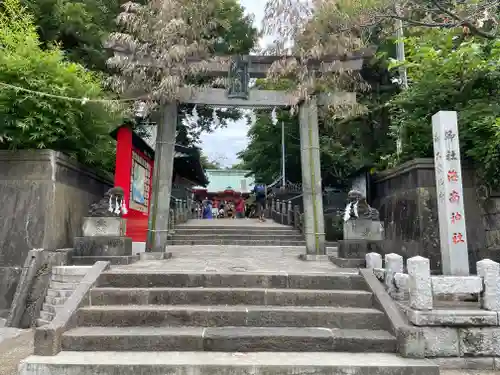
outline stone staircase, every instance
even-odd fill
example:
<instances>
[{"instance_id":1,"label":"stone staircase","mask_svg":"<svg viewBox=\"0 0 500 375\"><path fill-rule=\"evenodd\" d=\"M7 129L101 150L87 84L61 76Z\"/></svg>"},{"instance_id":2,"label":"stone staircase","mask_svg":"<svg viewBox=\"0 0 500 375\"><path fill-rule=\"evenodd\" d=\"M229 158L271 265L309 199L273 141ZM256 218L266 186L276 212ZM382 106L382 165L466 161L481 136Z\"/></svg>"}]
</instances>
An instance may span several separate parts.
<instances>
[{"instance_id":1,"label":"stone staircase","mask_svg":"<svg viewBox=\"0 0 500 375\"><path fill-rule=\"evenodd\" d=\"M79 375L97 373L101 375L172 374L230 374L234 375L269 374L370 375L374 374L395 375L438 375L439 370L427 361L409 360L396 356L396 338L388 331L389 323L385 315L373 306L373 297L364 280L356 271L345 272L340 270L327 274L288 274L284 272L238 273L210 273L202 272L170 273L143 270L108 271L101 276L90 297L91 306L78 309L77 327L66 332L62 338L63 351L54 357L37 357L24 367L20 374Z\"/></svg>"},{"instance_id":2,"label":"stone staircase","mask_svg":"<svg viewBox=\"0 0 500 375\"><path fill-rule=\"evenodd\" d=\"M220 220L211 220L211 226L195 226L182 224L176 227L175 231L168 243L171 245L229 245L252 246L305 246L304 237L299 231L291 227L272 225L265 223L257 224L253 227L236 225L232 226L218 225L219 221L226 221L229 219L222 219ZM234 219L238 221L246 219Z\"/></svg>"},{"instance_id":3,"label":"stone staircase","mask_svg":"<svg viewBox=\"0 0 500 375\"><path fill-rule=\"evenodd\" d=\"M41 326L47 324L52 321L58 310L71 295L85 275L92 266L58 266L52 268L51 278L48 290L40 313L40 317L37 321L37 326Z\"/></svg>"}]
</instances>

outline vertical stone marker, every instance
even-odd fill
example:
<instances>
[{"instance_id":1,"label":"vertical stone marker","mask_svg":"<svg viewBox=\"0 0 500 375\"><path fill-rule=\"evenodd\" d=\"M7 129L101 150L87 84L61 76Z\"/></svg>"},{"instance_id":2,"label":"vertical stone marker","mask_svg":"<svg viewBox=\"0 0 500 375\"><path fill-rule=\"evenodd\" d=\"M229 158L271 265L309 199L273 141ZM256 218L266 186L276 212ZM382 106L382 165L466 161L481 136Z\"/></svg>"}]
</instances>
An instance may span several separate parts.
<instances>
[{"instance_id":1,"label":"vertical stone marker","mask_svg":"<svg viewBox=\"0 0 500 375\"><path fill-rule=\"evenodd\" d=\"M453 111L439 111L432 118L433 143L437 193L442 269L444 275L464 276L469 274L468 250L464 209L459 140L457 122L457 113Z\"/></svg>"}]
</instances>

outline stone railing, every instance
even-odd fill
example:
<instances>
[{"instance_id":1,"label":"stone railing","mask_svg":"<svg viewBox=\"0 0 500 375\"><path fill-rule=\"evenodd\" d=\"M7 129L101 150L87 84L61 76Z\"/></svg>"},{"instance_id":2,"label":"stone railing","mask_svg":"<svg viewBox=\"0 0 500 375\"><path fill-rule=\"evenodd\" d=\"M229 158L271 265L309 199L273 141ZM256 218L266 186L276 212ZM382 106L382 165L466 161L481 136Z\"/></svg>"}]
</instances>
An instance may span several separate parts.
<instances>
[{"instance_id":1,"label":"stone railing","mask_svg":"<svg viewBox=\"0 0 500 375\"><path fill-rule=\"evenodd\" d=\"M301 230L302 230L302 222L301 217L300 206L293 204L293 199L291 200L284 201L277 199L272 199L268 208L268 214L274 221L285 225L289 225Z\"/></svg>"},{"instance_id":2,"label":"stone railing","mask_svg":"<svg viewBox=\"0 0 500 375\"><path fill-rule=\"evenodd\" d=\"M454 325L467 324L474 320L475 325L498 325L497 313L500 312L500 264L489 259L485 259L477 262L477 276L453 276L431 275L429 259L419 256L409 258L406 263L406 274L404 270L403 257L397 254L386 254L383 262L381 254L370 253L366 255L366 267L373 270L374 275L383 283L387 292L397 301L407 301L407 304L401 304L405 309L409 320L416 325ZM443 295L450 296L456 301L465 296L477 295L479 300L478 306L464 306L468 309L457 310L452 308L453 304L447 306L435 306L435 298Z\"/></svg>"},{"instance_id":3,"label":"stone railing","mask_svg":"<svg viewBox=\"0 0 500 375\"><path fill-rule=\"evenodd\" d=\"M193 216L191 204L188 200L184 200L178 199L172 197L171 202L170 208L169 223L169 231L174 231L177 224L181 224L194 217Z\"/></svg>"}]
</instances>

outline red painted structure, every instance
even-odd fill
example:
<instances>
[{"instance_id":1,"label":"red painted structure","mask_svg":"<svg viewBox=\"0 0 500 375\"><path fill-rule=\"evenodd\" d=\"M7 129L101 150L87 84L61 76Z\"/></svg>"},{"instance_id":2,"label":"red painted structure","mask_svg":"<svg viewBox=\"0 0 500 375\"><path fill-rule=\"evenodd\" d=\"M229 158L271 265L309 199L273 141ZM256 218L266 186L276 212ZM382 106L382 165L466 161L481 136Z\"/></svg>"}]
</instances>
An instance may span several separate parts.
<instances>
[{"instance_id":1,"label":"red painted structure","mask_svg":"<svg viewBox=\"0 0 500 375\"><path fill-rule=\"evenodd\" d=\"M146 242L148 227L148 220L152 183L152 175L154 164L154 151L137 135L133 131L130 127L125 126L121 126L112 134L115 138L117 142L115 176L114 185L124 188L124 196L128 213L122 216L127 220L126 233L126 237L131 237L134 242ZM133 186L134 178L137 185L137 181L143 181L144 186L136 186L136 198L133 195ZM137 199L142 191L144 200Z\"/></svg>"},{"instance_id":2,"label":"red painted structure","mask_svg":"<svg viewBox=\"0 0 500 375\"><path fill-rule=\"evenodd\" d=\"M138 135L134 132L130 126L124 125L112 131L111 136L117 141L115 175L114 185L124 188L124 197L128 213L122 216L126 219L126 236L132 238L133 242L146 242L148 231L148 222L152 184L152 179L154 164L154 150ZM208 182L201 164L199 152L196 148L192 148L176 145L175 152L182 156L174 158L173 181L190 181L188 186L206 186Z\"/></svg>"}]
</instances>

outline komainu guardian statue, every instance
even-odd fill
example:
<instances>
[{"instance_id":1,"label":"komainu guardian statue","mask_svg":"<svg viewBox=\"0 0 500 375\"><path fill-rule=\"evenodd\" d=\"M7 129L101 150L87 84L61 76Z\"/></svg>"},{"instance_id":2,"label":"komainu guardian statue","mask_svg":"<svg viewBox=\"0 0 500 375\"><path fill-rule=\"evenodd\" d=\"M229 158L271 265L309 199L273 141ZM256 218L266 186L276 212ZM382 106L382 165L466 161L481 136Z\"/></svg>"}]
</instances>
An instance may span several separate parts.
<instances>
[{"instance_id":1,"label":"komainu guardian statue","mask_svg":"<svg viewBox=\"0 0 500 375\"><path fill-rule=\"evenodd\" d=\"M365 196L359 190L351 190L348 194L348 202L344 214L344 240L359 240L363 239L370 240L383 240L383 226L379 217L379 212L368 204Z\"/></svg>"}]
</instances>

